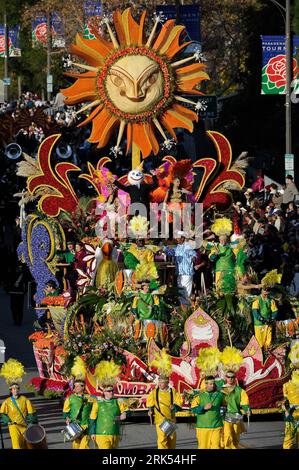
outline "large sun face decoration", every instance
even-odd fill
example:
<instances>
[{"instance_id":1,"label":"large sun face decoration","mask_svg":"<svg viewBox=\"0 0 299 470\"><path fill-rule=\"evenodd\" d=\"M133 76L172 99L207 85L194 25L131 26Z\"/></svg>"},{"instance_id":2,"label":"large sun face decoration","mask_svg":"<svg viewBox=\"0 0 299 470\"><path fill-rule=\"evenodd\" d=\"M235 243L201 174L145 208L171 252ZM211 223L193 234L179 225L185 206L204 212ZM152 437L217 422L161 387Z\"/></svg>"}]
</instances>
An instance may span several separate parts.
<instances>
[{"instance_id":1,"label":"large sun face decoration","mask_svg":"<svg viewBox=\"0 0 299 470\"><path fill-rule=\"evenodd\" d=\"M146 12L143 13L139 23L134 20L131 14L131 10L127 9L122 13L118 10L114 12L113 18L116 36L109 23L109 18L103 17L103 23L107 27L111 42L99 36L94 40L83 39L78 33L75 45L71 46L71 52L89 64L73 64L88 71L81 74L71 73L66 74L77 79L73 85L61 91L66 97L66 104L89 102L80 112L95 107L89 116L80 126L92 121L93 126L89 141L97 144L102 147L108 144L114 130L118 127L118 137L113 151L117 154L120 150L121 142L126 129L127 153L134 145L145 159L152 151L157 154L159 147L156 131L163 136L165 147L169 146L172 140L177 140L174 129L178 127L193 131L193 122L198 120L197 113L178 103L191 103L196 109L197 104L179 94L202 94L197 87L200 82L209 78L202 63L184 64L193 60L200 61L201 55L198 53L176 62L173 58L191 42L180 43L180 37L185 26L175 26L175 20L166 20L157 36L156 31L161 18L156 15L154 26L147 40L144 40L144 24Z\"/></svg>"}]
</instances>

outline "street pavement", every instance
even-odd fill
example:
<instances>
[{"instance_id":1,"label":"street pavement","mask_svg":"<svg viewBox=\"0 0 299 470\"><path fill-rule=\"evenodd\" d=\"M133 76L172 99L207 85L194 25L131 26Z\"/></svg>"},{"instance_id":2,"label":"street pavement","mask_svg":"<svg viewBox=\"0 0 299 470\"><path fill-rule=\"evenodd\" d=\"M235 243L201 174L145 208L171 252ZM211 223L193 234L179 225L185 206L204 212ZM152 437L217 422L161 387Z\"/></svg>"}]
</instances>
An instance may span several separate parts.
<instances>
[{"instance_id":1,"label":"street pavement","mask_svg":"<svg viewBox=\"0 0 299 470\"><path fill-rule=\"evenodd\" d=\"M21 392L31 399L37 411L40 424L46 429L48 449L71 449L71 443L64 443L61 431L65 425L62 415L62 404L60 399L47 399L43 397L36 397L31 393L26 392L25 385L31 378L38 375L31 345L27 338L32 332L32 324L34 320L34 312L29 309L24 309L24 321L21 327L14 326L9 309L9 297L0 289L0 304L1 308L0 321L0 339L3 339L7 348L5 360L12 357L22 362L26 368L26 374L23 381ZM246 449L278 449L282 447L283 435L283 423L280 416L259 416L252 417L248 432L243 434L241 440L242 447ZM119 448L126 449L151 449L156 448L156 440L155 425L150 425L148 416L132 418L122 426L122 438ZM177 434L177 449L196 449L197 445L195 435L195 429L191 423L183 422L184 418L179 418ZM0 377L0 404L8 395L8 390L4 380ZM12 448L6 426L3 429L4 445L6 449Z\"/></svg>"}]
</instances>

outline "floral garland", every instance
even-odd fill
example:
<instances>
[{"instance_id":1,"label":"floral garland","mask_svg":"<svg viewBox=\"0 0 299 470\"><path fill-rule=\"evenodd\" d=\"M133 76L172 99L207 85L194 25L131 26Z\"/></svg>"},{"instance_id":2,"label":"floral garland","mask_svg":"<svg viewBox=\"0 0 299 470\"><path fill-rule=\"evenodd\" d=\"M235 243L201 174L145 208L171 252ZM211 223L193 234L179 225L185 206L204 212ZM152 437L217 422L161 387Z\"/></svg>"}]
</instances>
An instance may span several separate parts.
<instances>
[{"instance_id":1,"label":"floral garland","mask_svg":"<svg viewBox=\"0 0 299 470\"><path fill-rule=\"evenodd\" d=\"M65 300L64 296L60 295L56 296L51 296L45 297L41 300L41 304L43 305L56 306L64 306L65 304Z\"/></svg>"},{"instance_id":2,"label":"floral garland","mask_svg":"<svg viewBox=\"0 0 299 470\"><path fill-rule=\"evenodd\" d=\"M98 97L105 106L112 114L127 122L145 122L149 119L154 117L163 112L173 100L174 80L174 76L171 68L167 61L146 47L131 47L133 46L120 49L115 53L111 54L106 60L104 66L99 70L97 78L98 92ZM114 105L111 100L106 85L106 80L110 70L115 61L127 55L144 55L158 63L163 74L163 80L164 84L163 89L163 97L159 97L156 101L151 110L145 111L141 113L127 113L123 112Z\"/></svg>"}]
</instances>

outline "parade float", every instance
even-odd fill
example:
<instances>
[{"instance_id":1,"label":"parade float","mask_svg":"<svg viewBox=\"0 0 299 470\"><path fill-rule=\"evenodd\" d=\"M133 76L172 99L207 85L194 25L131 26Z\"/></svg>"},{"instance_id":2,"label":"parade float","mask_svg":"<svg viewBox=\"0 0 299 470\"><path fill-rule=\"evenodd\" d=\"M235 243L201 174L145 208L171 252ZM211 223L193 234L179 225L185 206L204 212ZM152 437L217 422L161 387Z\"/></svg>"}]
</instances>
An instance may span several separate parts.
<instances>
[{"instance_id":1,"label":"parade float","mask_svg":"<svg viewBox=\"0 0 299 470\"><path fill-rule=\"evenodd\" d=\"M67 394L71 387L71 368L76 357L82 357L88 368L86 380L87 390L93 394L98 394L94 371L98 361L112 359L122 367L121 379L117 384L116 397L139 397L137 411L145 408L145 397L156 385L157 372L149 366L158 351L166 346L172 356L172 373L170 380L176 390L189 392L201 387L202 375L196 363L199 349L239 344L244 360L237 377L249 396L251 408L260 413L275 411L283 396L283 385L290 377L287 355L291 340L297 337L299 322L295 319L277 324L277 344L266 355L261 349L245 316L233 304L239 305L242 299L236 293L204 292L187 306L181 305L173 282L174 264L161 253L161 248L148 234L148 221L140 216L125 217L123 223L148 239L142 245L131 237L123 238L117 233L107 241L102 234L108 219L120 217L111 208L116 203L125 210L143 194L134 192L134 179L140 179L138 188L147 189L148 202L163 203L175 179L179 180L179 189L183 189L190 204L201 203L205 214L211 211L220 215L230 210L232 199L231 190L242 190L245 182L242 159L233 161L231 147L224 135L214 131L205 132L213 152L205 158L178 160L172 156L162 156L154 175L142 171L142 163L152 154L161 155L160 149L168 150L177 142L176 129L181 128L192 133L201 104L193 100L196 95L202 95L200 83L209 79L199 50L188 56L181 54L190 43L181 39L184 28L171 19L162 24L161 17L156 14L149 36L145 37L146 12L136 22L129 8L123 12L115 11L113 18L103 17L101 25L102 35L94 31L95 39L85 39L78 33L70 52L84 61L70 63L71 70L66 74L76 81L63 91L68 105L85 103L80 112L90 113L80 125L92 124L89 140L99 148L110 146L114 159L122 160L125 153L131 157L132 171L127 175L119 177L110 170L110 157L99 158L98 163L85 162L84 169L66 161L54 163L53 149L61 137L57 133L44 138L39 148L37 159L27 156L18 165L18 174L27 177L27 191L22 193L21 206L36 200L36 211L27 215L18 252L20 260L27 264L36 284L35 303L38 316L45 319L44 328L30 335L39 375L30 381L32 389L49 397ZM140 296L145 305L143 318L135 314L144 281L150 284L150 288ZM83 195L77 191L78 183L83 180L88 183L94 194ZM45 296L45 289L50 280L58 291ZM155 318L145 316L154 306L158 312ZM164 245L173 240L163 240Z\"/></svg>"}]
</instances>

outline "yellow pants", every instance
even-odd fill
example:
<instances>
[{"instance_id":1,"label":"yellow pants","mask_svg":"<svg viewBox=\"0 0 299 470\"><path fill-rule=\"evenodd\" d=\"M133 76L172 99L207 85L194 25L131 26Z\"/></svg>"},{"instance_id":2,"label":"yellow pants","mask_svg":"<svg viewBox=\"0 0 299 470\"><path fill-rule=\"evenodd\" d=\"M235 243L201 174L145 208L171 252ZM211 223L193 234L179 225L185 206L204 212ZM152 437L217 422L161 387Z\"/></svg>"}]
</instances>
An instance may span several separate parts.
<instances>
[{"instance_id":1,"label":"yellow pants","mask_svg":"<svg viewBox=\"0 0 299 470\"><path fill-rule=\"evenodd\" d=\"M223 427L220 427L216 428L197 428L196 431L197 438L198 444L198 449L221 449L221 444L223 432Z\"/></svg>"},{"instance_id":2,"label":"yellow pants","mask_svg":"<svg viewBox=\"0 0 299 470\"><path fill-rule=\"evenodd\" d=\"M283 443L283 449L293 449L298 448L299 450L299 429L297 429L296 433L293 424L289 422L285 422L285 435Z\"/></svg>"},{"instance_id":3,"label":"yellow pants","mask_svg":"<svg viewBox=\"0 0 299 470\"><path fill-rule=\"evenodd\" d=\"M73 449L89 449L88 440L88 436L86 435L83 436L73 441L72 446Z\"/></svg>"},{"instance_id":4,"label":"yellow pants","mask_svg":"<svg viewBox=\"0 0 299 470\"><path fill-rule=\"evenodd\" d=\"M239 447L240 435L245 429L244 424L242 421L237 423L231 423L224 421L224 448L227 449L238 449Z\"/></svg>"},{"instance_id":5,"label":"yellow pants","mask_svg":"<svg viewBox=\"0 0 299 470\"><path fill-rule=\"evenodd\" d=\"M24 434L26 430L26 426L12 424L8 426L9 432L11 439L12 445L12 449L27 449L27 446L26 441L24 437Z\"/></svg>"},{"instance_id":6,"label":"yellow pants","mask_svg":"<svg viewBox=\"0 0 299 470\"><path fill-rule=\"evenodd\" d=\"M160 429L160 425L156 424L157 440L157 448L160 449L175 449L176 447L176 432L175 432L170 436L169 437Z\"/></svg>"},{"instance_id":7,"label":"yellow pants","mask_svg":"<svg viewBox=\"0 0 299 470\"><path fill-rule=\"evenodd\" d=\"M272 327L268 325L264 325L264 326L254 326L255 336L259 344L262 349L264 348L265 349L269 348L272 342Z\"/></svg>"},{"instance_id":8,"label":"yellow pants","mask_svg":"<svg viewBox=\"0 0 299 470\"><path fill-rule=\"evenodd\" d=\"M101 449L114 449L118 448L120 437L119 435L96 435L96 442L100 450Z\"/></svg>"}]
</instances>

